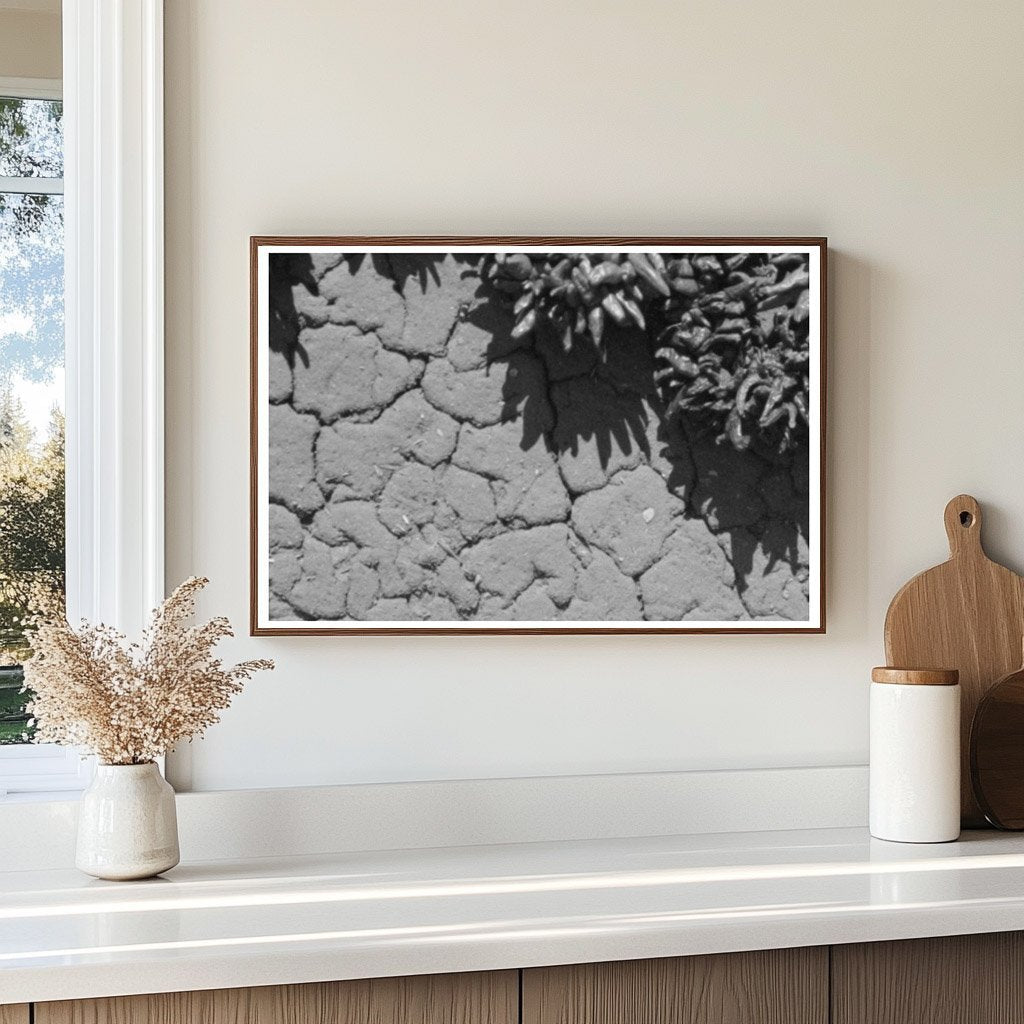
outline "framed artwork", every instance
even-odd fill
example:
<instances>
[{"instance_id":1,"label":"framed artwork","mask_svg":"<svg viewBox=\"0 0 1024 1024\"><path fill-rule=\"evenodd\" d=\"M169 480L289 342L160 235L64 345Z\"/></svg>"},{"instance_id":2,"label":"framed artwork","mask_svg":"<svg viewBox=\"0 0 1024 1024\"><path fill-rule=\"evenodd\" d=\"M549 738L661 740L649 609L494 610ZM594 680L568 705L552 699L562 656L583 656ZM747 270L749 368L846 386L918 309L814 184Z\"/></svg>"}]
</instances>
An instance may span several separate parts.
<instances>
[{"instance_id":1,"label":"framed artwork","mask_svg":"<svg viewBox=\"0 0 1024 1024\"><path fill-rule=\"evenodd\" d=\"M824 501L826 241L821 238L401 237L255 237L251 239L251 628L254 635L378 633L821 633L825 630Z\"/></svg>"}]
</instances>

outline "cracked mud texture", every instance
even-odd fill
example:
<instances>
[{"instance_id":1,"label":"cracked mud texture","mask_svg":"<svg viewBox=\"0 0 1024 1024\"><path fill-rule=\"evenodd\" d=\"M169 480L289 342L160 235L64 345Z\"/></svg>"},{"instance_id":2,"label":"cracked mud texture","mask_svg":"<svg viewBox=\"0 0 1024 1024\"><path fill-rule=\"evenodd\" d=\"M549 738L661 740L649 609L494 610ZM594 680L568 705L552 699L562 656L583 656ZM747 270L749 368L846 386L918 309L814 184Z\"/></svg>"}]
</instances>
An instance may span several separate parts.
<instances>
[{"instance_id":1,"label":"cracked mud texture","mask_svg":"<svg viewBox=\"0 0 1024 1024\"><path fill-rule=\"evenodd\" d=\"M678 422L667 422L656 388L650 342L642 332L611 329L604 363L588 343L569 350L548 336L513 338L511 312L480 279L480 256L413 254L274 254L270 259L269 515L271 618L314 620L633 621L794 620L808 617L808 531L807 454L782 464L714 442Z\"/></svg>"}]
</instances>

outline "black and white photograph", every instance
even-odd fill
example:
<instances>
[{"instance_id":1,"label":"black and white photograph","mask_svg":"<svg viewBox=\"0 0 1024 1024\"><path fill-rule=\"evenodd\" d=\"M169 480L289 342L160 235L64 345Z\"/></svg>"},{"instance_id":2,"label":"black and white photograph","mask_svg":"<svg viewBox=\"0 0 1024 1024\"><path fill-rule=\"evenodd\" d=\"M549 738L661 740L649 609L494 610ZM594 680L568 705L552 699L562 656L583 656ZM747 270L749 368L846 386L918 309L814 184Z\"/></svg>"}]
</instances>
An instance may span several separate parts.
<instances>
[{"instance_id":1,"label":"black and white photograph","mask_svg":"<svg viewBox=\"0 0 1024 1024\"><path fill-rule=\"evenodd\" d=\"M822 476L825 243L819 239L314 239L252 239L252 628L254 633L360 632L823 631Z\"/></svg>"}]
</instances>

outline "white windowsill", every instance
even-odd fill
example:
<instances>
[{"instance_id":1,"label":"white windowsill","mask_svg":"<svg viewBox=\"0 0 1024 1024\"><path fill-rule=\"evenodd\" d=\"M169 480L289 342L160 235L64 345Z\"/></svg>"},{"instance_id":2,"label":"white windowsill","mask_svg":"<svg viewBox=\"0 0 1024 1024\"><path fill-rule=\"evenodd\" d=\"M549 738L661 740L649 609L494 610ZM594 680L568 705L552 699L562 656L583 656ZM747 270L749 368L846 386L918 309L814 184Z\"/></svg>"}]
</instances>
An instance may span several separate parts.
<instances>
[{"instance_id":1,"label":"white windowsill","mask_svg":"<svg viewBox=\"0 0 1024 1024\"><path fill-rule=\"evenodd\" d=\"M61 799L75 799L92 779L95 761L93 757L84 757L76 750L51 744L0 745L0 803L46 801Z\"/></svg>"},{"instance_id":2,"label":"white windowsill","mask_svg":"<svg viewBox=\"0 0 1024 1024\"><path fill-rule=\"evenodd\" d=\"M0 789L0 801L6 805L16 805L73 802L80 798L81 794L78 790L31 792L5 792Z\"/></svg>"},{"instance_id":3,"label":"white windowsill","mask_svg":"<svg viewBox=\"0 0 1024 1024\"><path fill-rule=\"evenodd\" d=\"M554 842L182 864L162 879L130 885L89 881L68 870L0 874L0 992L12 1002L536 966L1024 929L1024 837L993 832L967 833L960 843L910 847L871 840L863 828Z\"/></svg>"}]
</instances>

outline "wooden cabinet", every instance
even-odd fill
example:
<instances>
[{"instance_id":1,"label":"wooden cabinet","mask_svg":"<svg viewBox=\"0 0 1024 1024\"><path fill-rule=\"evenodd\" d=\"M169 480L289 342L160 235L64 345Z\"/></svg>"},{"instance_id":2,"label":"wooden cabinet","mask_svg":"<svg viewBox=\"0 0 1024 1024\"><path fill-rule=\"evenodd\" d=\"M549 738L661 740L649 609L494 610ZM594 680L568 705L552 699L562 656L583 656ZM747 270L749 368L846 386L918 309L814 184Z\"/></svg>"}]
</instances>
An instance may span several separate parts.
<instances>
[{"instance_id":1,"label":"wooden cabinet","mask_svg":"<svg viewBox=\"0 0 1024 1024\"><path fill-rule=\"evenodd\" d=\"M988 934L874 943L831 947L832 1024L1024 1024L1024 933Z\"/></svg>"},{"instance_id":2,"label":"wooden cabinet","mask_svg":"<svg viewBox=\"0 0 1024 1024\"><path fill-rule=\"evenodd\" d=\"M522 1024L825 1024L828 1020L828 948L806 948L535 969L523 971Z\"/></svg>"},{"instance_id":3,"label":"wooden cabinet","mask_svg":"<svg viewBox=\"0 0 1024 1024\"><path fill-rule=\"evenodd\" d=\"M37 1003L32 1016L28 1006L0 1006L0 1024L142 1024L1024 1024L1024 932L778 950L503 971Z\"/></svg>"},{"instance_id":4,"label":"wooden cabinet","mask_svg":"<svg viewBox=\"0 0 1024 1024\"><path fill-rule=\"evenodd\" d=\"M445 975L138 996L35 1004L34 1024L518 1024L518 971Z\"/></svg>"}]
</instances>

